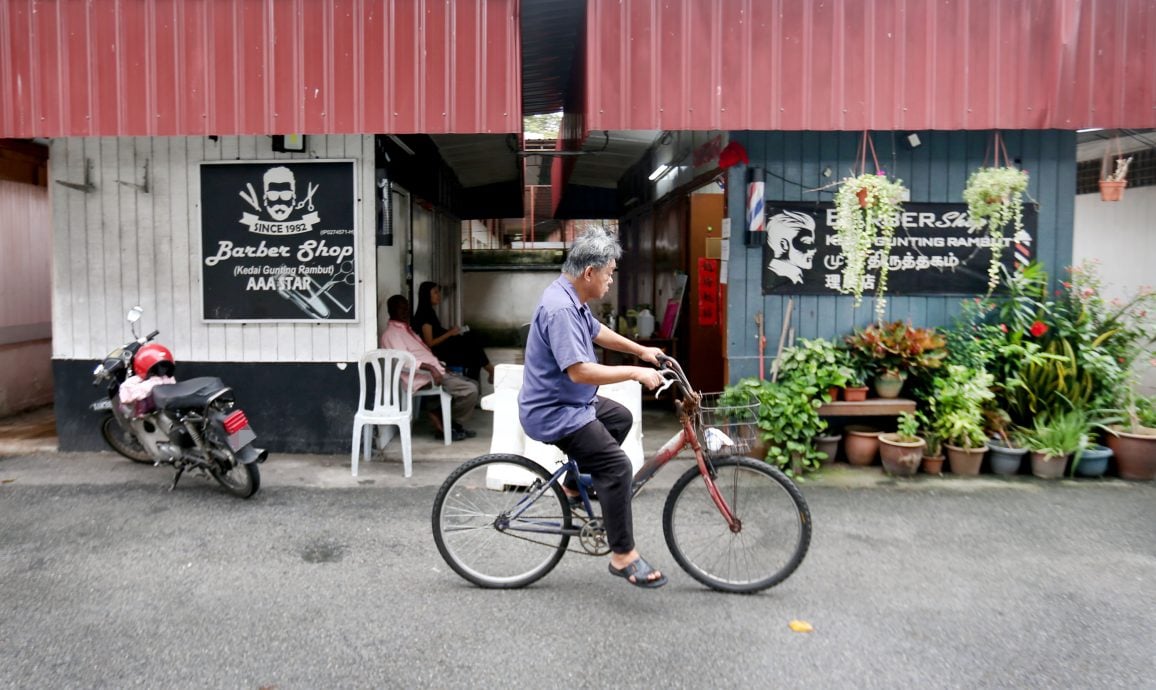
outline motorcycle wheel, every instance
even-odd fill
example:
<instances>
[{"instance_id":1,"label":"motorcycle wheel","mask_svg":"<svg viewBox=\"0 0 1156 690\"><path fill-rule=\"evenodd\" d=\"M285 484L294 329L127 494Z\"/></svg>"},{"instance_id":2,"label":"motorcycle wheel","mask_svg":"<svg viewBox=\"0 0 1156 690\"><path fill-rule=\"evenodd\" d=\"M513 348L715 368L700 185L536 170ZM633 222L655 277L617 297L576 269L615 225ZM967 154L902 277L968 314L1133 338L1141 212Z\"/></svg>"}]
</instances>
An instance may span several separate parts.
<instances>
[{"instance_id":1,"label":"motorcycle wheel","mask_svg":"<svg viewBox=\"0 0 1156 690\"><path fill-rule=\"evenodd\" d=\"M153 464L154 460L148 452L140 443L132 433L124 429L113 416L107 415L101 425L101 435L112 449L123 456L135 462L145 464Z\"/></svg>"},{"instance_id":2,"label":"motorcycle wheel","mask_svg":"<svg viewBox=\"0 0 1156 690\"><path fill-rule=\"evenodd\" d=\"M257 492L260 486L260 476L257 463L244 464L234 460L233 466L226 471L217 466L212 472L214 477L230 494L242 498L249 498Z\"/></svg>"}]
</instances>

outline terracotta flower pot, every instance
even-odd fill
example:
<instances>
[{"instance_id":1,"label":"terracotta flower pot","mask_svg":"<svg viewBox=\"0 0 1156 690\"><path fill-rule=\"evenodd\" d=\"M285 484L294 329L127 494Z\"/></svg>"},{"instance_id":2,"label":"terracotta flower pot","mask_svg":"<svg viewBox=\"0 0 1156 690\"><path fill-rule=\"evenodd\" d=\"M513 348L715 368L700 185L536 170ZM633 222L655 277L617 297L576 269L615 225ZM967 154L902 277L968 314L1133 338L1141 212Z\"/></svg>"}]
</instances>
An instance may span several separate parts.
<instances>
[{"instance_id":1,"label":"terracotta flower pot","mask_svg":"<svg viewBox=\"0 0 1156 690\"><path fill-rule=\"evenodd\" d=\"M831 401L837 401L839 398L839 394L840 388L837 386L830 386L827 391Z\"/></svg>"},{"instance_id":2,"label":"terracotta flower pot","mask_svg":"<svg viewBox=\"0 0 1156 690\"><path fill-rule=\"evenodd\" d=\"M1099 184L1102 201L1119 201L1122 199L1127 182L1126 180L1117 181L1109 180L1100 180Z\"/></svg>"},{"instance_id":3,"label":"terracotta flower pot","mask_svg":"<svg viewBox=\"0 0 1156 690\"><path fill-rule=\"evenodd\" d=\"M844 400L848 402L854 402L865 401L867 397L868 388L864 386L862 387L845 387L843 393Z\"/></svg>"},{"instance_id":4,"label":"terracotta flower pot","mask_svg":"<svg viewBox=\"0 0 1156 690\"><path fill-rule=\"evenodd\" d=\"M844 449L848 462L853 465L864 466L873 464L879 448L879 436L882 432L866 426L849 426L845 428Z\"/></svg>"},{"instance_id":5,"label":"terracotta flower pot","mask_svg":"<svg viewBox=\"0 0 1156 690\"><path fill-rule=\"evenodd\" d=\"M1032 474L1037 478L1046 479L1058 479L1062 477L1070 455L1055 456L1033 451L1030 453Z\"/></svg>"},{"instance_id":6,"label":"terracotta flower pot","mask_svg":"<svg viewBox=\"0 0 1156 690\"><path fill-rule=\"evenodd\" d=\"M936 456L923 456L921 464L924 473L938 475L942 474L943 465L945 461L945 455L938 455Z\"/></svg>"},{"instance_id":7,"label":"terracotta flower pot","mask_svg":"<svg viewBox=\"0 0 1156 690\"><path fill-rule=\"evenodd\" d=\"M926 443L923 439L917 439L913 442L900 441L898 434L887 433L879 436L879 450L883 468L886 473L897 476L913 476L919 469Z\"/></svg>"},{"instance_id":8,"label":"terracotta flower pot","mask_svg":"<svg viewBox=\"0 0 1156 690\"><path fill-rule=\"evenodd\" d=\"M963 448L945 444L950 470L953 474L964 475L979 475L983 459L988 449L987 445L977 448Z\"/></svg>"},{"instance_id":9,"label":"terracotta flower pot","mask_svg":"<svg viewBox=\"0 0 1156 690\"><path fill-rule=\"evenodd\" d=\"M1156 429L1140 427L1133 432L1126 432L1117 427L1112 427L1112 433L1107 434L1106 444L1114 453L1119 476L1123 479L1145 481L1156 478Z\"/></svg>"},{"instance_id":10,"label":"terracotta flower pot","mask_svg":"<svg viewBox=\"0 0 1156 690\"><path fill-rule=\"evenodd\" d=\"M868 205L867 197L868 195L868 189L864 187L859 189L856 194L861 208L866 208Z\"/></svg>"}]
</instances>

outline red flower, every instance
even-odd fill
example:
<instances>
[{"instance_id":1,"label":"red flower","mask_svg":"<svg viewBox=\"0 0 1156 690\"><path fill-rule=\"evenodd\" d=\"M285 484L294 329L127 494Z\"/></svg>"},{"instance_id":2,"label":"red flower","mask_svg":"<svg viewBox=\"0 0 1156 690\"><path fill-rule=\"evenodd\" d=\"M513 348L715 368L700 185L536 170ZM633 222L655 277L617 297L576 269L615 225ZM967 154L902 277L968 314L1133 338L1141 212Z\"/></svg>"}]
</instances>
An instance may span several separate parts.
<instances>
[{"instance_id":1,"label":"red flower","mask_svg":"<svg viewBox=\"0 0 1156 690\"><path fill-rule=\"evenodd\" d=\"M1000 331L1006 334L1008 332L1008 328L1006 324L1003 323L999 324Z\"/></svg>"},{"instance_id":2,"label":"red flower","mask_svg":"<svg viewBox=\"0 0 1156 690\"><path fill-rule=\"evenodd\" d=\"M1041 321L1038 320L1033 322L1029 330L1030 334L1034 337L1038 338L1048 331L1048 327Z\"/></svg>"}]
</instances>

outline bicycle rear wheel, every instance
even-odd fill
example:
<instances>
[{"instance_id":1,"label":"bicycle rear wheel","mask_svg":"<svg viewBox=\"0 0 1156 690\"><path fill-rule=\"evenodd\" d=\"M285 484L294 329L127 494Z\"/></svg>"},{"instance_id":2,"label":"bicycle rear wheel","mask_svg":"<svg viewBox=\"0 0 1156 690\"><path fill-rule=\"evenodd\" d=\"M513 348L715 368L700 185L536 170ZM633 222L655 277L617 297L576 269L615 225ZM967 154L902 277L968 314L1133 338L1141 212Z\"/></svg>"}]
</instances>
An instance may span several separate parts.
<instances>
[{"instance_id":1,"label":"bicycle rear wheel","mask_svg":"<svg viewBox=\"0 0 1156 690\"><path fill-rule=\"evenodd\" d=\"M468 581L485 588L519 588L535 582L553 569L564 555L570 537L564 532L571 527L571 514L560 484L556 483L535 500L533 495L550 480L551 474L532 461L516 455L486 455L467 462L453 472L442 485L435 499L432 515L433 534L440 554L453 570Z\"/></svg>"},{"instance_id":2,"label":"bicycle rear wheel","mask_svg":"<svg viewBox=\"0 0 1156 690\"><path fill-rule=\"evenodd\" d=\"M682 568L699 582L721 591L744 593L756 592L776 585L791 575L802 561L808 549L811 535L811 521L808 507L798 487L778 469L749 458L730 457L714 460L716 486L741 525L737 533L732 531L712 500L697 467L693 467L676 481L666 501L663 517L664 536L671 553Z\"/></svg>"}]
</instances>

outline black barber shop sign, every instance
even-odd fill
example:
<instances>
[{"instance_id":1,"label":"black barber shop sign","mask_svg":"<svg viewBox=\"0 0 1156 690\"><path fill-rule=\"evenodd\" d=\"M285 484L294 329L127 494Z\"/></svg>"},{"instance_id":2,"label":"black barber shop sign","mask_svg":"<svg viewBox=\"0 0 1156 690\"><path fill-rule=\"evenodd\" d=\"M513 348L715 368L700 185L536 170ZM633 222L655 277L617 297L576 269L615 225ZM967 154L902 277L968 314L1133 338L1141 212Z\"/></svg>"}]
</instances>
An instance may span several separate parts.
<instances>
[{"instance_id":1,"label":"black barber shop sign","mask_svg":"<svg viewBox=\"0 0 1156 690\"><path fill-rule=\"evenodd\" d=\"M991 240L984 231L970 231L966 204L907 203L890 248L887 292L891 295L935 294L954 295L982 294L987 291L987 272L991 257ZM803 294L840 295L843 261L834 227L834 203L796 204L768 202L766 214L766 236L762 243L763 294ZM1034 206L1024 205L1024 232L1017 238L1010 227L1002 241L1001 261L1010 269L1017 263L1030 262L1036 245L1038 217ZM880 260L876 253L869 261L865 284L867 294L874 291Z\"/></svg>"},{"instance_id":2,"label":"black barber shop sign","mask_svg":"<svg viewBox=\"0 0 1156 690\"><path fill-rule=\"evenodd\" d=\"M200 167L203 319L207 321L314 321L341 322L357 321L357 262L355 238L356 210L353 161L270 161L235 163L204 163Z\"/></svg>"}]
</instances>

